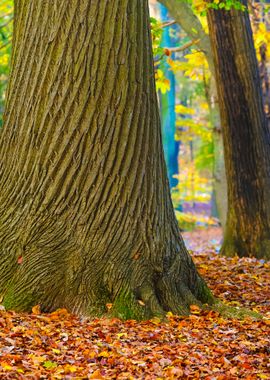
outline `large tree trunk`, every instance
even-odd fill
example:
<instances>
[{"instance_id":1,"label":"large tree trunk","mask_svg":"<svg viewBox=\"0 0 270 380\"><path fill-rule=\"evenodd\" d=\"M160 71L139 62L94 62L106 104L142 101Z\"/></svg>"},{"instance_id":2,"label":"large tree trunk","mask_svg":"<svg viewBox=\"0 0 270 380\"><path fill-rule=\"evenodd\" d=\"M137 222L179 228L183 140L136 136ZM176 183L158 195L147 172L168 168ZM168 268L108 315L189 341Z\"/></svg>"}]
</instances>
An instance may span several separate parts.
<instances>
[{"instance_id":1,"label":"large tree trunk","mask_svg":"<svg viewBox=\"0 0 270 380\"><path fill-rule=\"evenodd\" d=\"M13 61L1 142L0 245L0 290L6 307L27 311L33 304L40 303L44 311L63 306L76 313L95 314L106 312L106 303L113 303L112 312L123 317L144 318L170 310L176 313L187 313L190 303L211 301L211 296L204 282L198 274L180 236L171 201L162 148L159 116L155 88L147 0L69 0L44 1L40 0L21 1L16 12Z\"/></svg>"},{"instance_id":2,"label":"large tree trunk","mask_svg":"<svg viewBox=\"0 0 270 380\"><path fill-rule=\"evenodd\" d=\"M208 14L210 34L215 63L217 83L221 113L224 142L225 162L228 186L228 215L225 236L222 251L225 255L253 256L269 258L270 254L270 164L270 138L263 106L261 86L248 12L239 11L211 10ZM246 0L241 1L246 5Z\"/></svg>"}]
</instances>

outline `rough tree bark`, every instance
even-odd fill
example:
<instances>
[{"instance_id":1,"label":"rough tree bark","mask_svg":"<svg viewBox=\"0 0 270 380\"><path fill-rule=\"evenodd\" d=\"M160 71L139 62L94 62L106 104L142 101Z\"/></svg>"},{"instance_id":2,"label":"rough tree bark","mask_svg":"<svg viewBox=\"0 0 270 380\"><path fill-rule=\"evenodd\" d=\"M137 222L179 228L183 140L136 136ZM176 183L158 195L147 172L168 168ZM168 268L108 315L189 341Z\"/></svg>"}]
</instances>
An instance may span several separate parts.
<instances>
[{"instance_id":1,"label":"rough tree bark","mask_svg":"<svg viewBox=\"0 0 270 380\"><path fill-rule=\"evenodd\" d=\"M161 141L160 123L155 88L147 0L69 0L44 1L40 0L22 0L16 11L12 70L1 137L0 168L1 193L0 198L1 219L0 230L0 292L7 307L25 311L38 302L44 311L63 306L74 312L84 314L97 314L105 312L107 303L113 303L112 313L127 318L144 318L170 310L176 313L187 313L191 303L209 302L213 299L204 282L198 274L180 236L171 201Z\"/></svg>"},{"instance_id":2,"label":"rough tree bark","mask_svg":"<svg viewBox=\"0 0 270 380\"><path fill-rule=\"evenodd\" d=\"M232 10L228 11L222 10L210 10L208 14L209 30L214 58L223 132L226 170L228 185L228 212L226 229L222 252L226 255L248 256L253 255L259 258L270 258L270 252L270 149L270 137L263 106L263 102L259 72L257 63L249 17L247 12ZM241 1L246 6L246 0Z\"/></svg>"}]
</instances>

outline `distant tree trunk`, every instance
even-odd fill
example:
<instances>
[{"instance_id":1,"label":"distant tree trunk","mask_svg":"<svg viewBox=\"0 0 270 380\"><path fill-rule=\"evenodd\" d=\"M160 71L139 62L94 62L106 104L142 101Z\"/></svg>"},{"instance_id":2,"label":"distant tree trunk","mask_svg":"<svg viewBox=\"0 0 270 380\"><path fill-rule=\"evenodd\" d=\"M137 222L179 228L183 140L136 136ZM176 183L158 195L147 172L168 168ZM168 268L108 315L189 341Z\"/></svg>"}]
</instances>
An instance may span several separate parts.
<instances>
[{"instance_id":1,"label":"distant tree trunk","mask_svg":"<svg viewBox=\"0 0 270 380\"><path fill-rule=\"evenodd\" d=\"M211 77L209 83L209 88L206 88L206 98L209 108L209 112L210 120L213 130L214 157L213 170L213 190L211 204L211 215L214 217L218 217L222 227L223 231L225 230L227 213L227 185L225 168L224 157L223 140L222 136L220 115L218 102L218 98L215 77L215 73L211 71Z\"/></svg>"},{"instance_id":2,"label":"distant tree trunk","mask_svg":"<svg viewBox=\"0 0 270 380\"><path fill-rule=\"evenodd\" d=\"M269 62L267 62L267 43L262 43L259 48L259 69L262 86L263 95L264 107L266 114L268 123L268 127L270 130L270 87L268 70ZM254 3L249 4L250 15L253 26L256 32L258 32L259 27L262 22L265 26L267 31L270 33L270 19L269 15L267 15L265 7L266 6L265 2L258 1Z\"/></svg>"},{"instance_id":3,"label":"distant tree trunk","mask_svg":"<svg viewBox=\"0 0 270 380\"><path fill-rule=\"evenodd\" d=\"M240 11L210 10L208 14L209 30L214 56L217 84L221 114L224 142L225 162L228 186L228 215L224 241L222 252L226 255L252 256L270 258L270 252L270 137L264 112L260 79L252 35L251 27L248 13ZM241 2L246 6L246 0Z\"/></svg>"},{"instance_id":4,"label":"distant tree trunk","mask_svg":"<svg viewBox=\"0 0 270 380\"><path fill-rule=\"evenodd\" d=\"M159 93L162 134L162 138L165 157L165 161L166 161L170 187L173 188L178 185L178 179L174 177L179 171L178 157L180 142L175 140L176 128L176 121L175 102L176 93L175 85L176 87L175 75L166 61L163 65L163 69L166 77L170 82L170 89L164 93ZM176 24L171 27L167 27L163 30L161 43L163 47L175 47L176 43L180 40L172 35L175 30ZM169 17L167 9L162 5L160 5L160 9L161 21L168 21Z\"/></svg>"},{"instance_id":5,"label":"distant tree trunk","mask_svg":"<svg viewBox=\"0 0 270 380\"><path fill-rule=\"evenodd\" d=\"M161 140L160 123L155 88L147 0L54 1L31 0L20 2L16 14L12 70L1 137L0 168L1 191L0 196L0 292L6 307L25 311L38 302L47 311L61 306L82 314L97 314L106 312L106 303L113 303L112 314L128 318L144 318L170 310L176 313L187 313L191 303L211 301L211 296L204 282L198 274L180 236L171 201Z\"/></svg>"},{"instance_id":6,"label":"distant tree trunk","mask_svg":"<svg viewBox=\"0 0 270 380\"><path fill-rule=\"evenodd\" d=\"M270 129L270 87L268 71L266 55L267 51L267 46L268 45L264 44L260 47L260 59L259 66L260 74L262 85L263 93L264 107L268 122L268 126Z\"/></svg>"}]
</instances>

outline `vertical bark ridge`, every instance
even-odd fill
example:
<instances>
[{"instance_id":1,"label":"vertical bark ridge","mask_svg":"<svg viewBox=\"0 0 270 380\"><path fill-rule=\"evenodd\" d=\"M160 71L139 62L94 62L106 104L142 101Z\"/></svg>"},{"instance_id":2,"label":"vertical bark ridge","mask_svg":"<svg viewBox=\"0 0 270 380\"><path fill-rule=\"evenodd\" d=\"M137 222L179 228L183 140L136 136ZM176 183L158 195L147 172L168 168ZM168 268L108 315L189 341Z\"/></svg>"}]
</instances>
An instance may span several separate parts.
<instances>
[{"instance_id":1,"label":"vertical bark ridge","mask_svg":"<svg viewBox=\"0 0 270 380\"><path fill-rule=\"evenodd\" d=\"M27 73L28 73L28 82L26 87L25 85L24 91L29 90L30 73L33 74L31 73L36 72L31 68L30 64L28 68L29 69ZM37 72L37 75L40 75L40 73L43 73L43 70L41 66ZM27 82L26 78L27 79L25 74L23 72L22 79L23 80L24 80ZM20 86L18 86L17 89L19 93L22 93ZM23 152L27 152L29 150L25 149L24 148ZM23 102L23 106L22 108L26 107L26 106ZM22 144L17 148L20 148L24 145ZM44 62L43 57L41 59L42 63ZM37 52L34 52L33 57L35 57L35 53ZM31 46L30 42L27 46ZM25 58L26 63L28 62L27 58L26 60ZM36 93L37 90L38 89L34 89ZM28 114L26 111L26 116L28 116ZM38 24L40 21L41 20L38 20ZM28 145L29 143L29 138L28 140ZM23 93L23 97L24 99L24 95ZM31 95L30 98L31 99L32 99ZM8 142L7 140L7 144L8 146ZM29 40L31 41L30 37ZM25 65L26 67L28 66L26 65ZM12 104L11 107L13 107ZM40 11L41 12L42 8ZM38 98L38 93L37 96ZM7 122L8 124L8 119ZM27 138L26 141L27 143ZM22 162L24 162L23 160ZM40 41L39 42L40 44ZM30 50L31 52L31 49Z\"/></svg>"}]
</instances>

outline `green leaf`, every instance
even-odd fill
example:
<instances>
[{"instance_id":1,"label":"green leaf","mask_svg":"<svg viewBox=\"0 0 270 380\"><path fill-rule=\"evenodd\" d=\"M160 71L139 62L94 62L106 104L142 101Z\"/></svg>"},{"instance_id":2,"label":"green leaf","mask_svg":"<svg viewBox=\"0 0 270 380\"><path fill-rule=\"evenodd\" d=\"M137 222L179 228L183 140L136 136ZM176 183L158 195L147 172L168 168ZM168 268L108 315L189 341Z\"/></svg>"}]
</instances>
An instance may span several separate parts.
<instances>
[{"instance_id":1,"label":"green leaf","mask_svg":"<svg viewBox=\"0 0 270 380\"><path fill-rule=\"evenodd\" d=\"M43 366L47 369L52 369L57 367L57 363L49 361L47 361L43 363Z\"/></svg>"}]
</instances>

